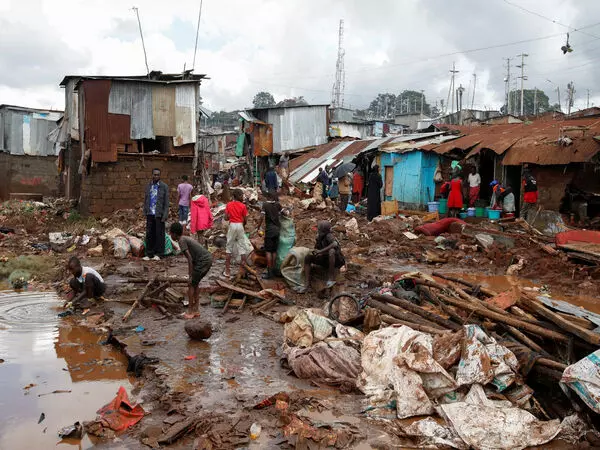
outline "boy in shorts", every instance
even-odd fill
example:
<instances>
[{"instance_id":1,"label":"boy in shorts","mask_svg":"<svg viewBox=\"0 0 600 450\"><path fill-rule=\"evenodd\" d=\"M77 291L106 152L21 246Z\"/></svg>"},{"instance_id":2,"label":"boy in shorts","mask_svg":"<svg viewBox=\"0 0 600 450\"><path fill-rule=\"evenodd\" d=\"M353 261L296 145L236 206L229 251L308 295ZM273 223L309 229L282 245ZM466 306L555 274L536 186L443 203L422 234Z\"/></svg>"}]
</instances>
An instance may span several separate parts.
<instances>
[{"instance_id":1,"label":"boy in shorts","mask_svg":"<svg viewBox=\"0 0 600 450\"><path fill-rule=\"evenodd\" d=\"M194 239L188 236L183 236L183 228L181 224L176 222L171 225L170 230L170 234L173 239L179 242L181 252L186 256L188 263L188 272L189 276L188 295L189 302L188 311L183 318L190 319L200 315L198 310L200 290L199 285L200 281L207 275L212 265L212 255L206 248Z\"/></svg>"},{"instance_id":2,"label":"boy in shorts","mask_svg":"<svg viewBox=\"0 0 600 450\"><path fill-rule=\"evenodd\" d=\"M282 207L278 199L278 195L276 191L272 191L267 194L268 201L264 202L262 208L262 213L257 228L259 230L264 220L265 224L264 245L264 249L266 253L267 261L267 271L262 278L267 279L273 278L274 274L275 265L279 243L280 229L280 216L282 212Z\"/></svg>"},{"instance_id":3,"label":"boy in shorts","mask_svg":"<svg viewBox=\"0 0 600 450\"><path fill-rule=\"evenodd\" d=\"M231 267L231 255L236 251L241 257L242 264L246 262L246 257L253 251L253 247L245 233L245 226L247 221L248 213L247 207L243 202L243 193L240 189L233 190L233 201L227 203L225 211L225 220L230 221L227 236L225 271L224 276L229 279L231 276L230 265Z\"/></svg>"}]
</instances>

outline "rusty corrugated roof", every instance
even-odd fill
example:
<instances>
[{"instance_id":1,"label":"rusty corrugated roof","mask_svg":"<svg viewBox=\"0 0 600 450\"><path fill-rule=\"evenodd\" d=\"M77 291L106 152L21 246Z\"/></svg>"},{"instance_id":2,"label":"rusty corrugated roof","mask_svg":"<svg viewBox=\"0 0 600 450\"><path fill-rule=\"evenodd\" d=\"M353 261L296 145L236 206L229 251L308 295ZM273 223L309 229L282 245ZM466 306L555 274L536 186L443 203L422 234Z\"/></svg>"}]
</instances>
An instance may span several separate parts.
<instances>
[{"instance_id":1,"label":"rusty corrugated roof","mask_svg":"<svg viewBox=\"0 0 600 450\"><path fill-rule=\"evenodd\" d=\"M475 127L450 126L464 135L457 139L440 145L436 147L423 147L441 154L454 149L459 149L465 151L470 150L469 157L474 155L483 149L489 149L500 155L505 154L503 165L517 165L528 162L542 165L565 164L572 162L585 162L590 160L596 153L600 152L600 144L593 139L594 135L600 134L600 119L577 119L566 120L561 118L557 120L543 120L514 124L483 125ZM571 138L572 142L570 146L560 146L557 141L561 134L561 129L563 134ZM586 130L577 130L578 127L586 127Z\"/></svg>"}]
</instances>

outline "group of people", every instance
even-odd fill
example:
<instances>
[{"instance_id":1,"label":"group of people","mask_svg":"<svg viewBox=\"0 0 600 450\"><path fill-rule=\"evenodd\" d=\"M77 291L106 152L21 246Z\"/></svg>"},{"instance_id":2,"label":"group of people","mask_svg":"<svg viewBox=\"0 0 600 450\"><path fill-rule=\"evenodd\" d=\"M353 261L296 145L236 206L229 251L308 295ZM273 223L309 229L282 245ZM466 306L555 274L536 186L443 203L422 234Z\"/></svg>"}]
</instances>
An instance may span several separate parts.
<instances>
[{"instance_id":1,"label":"group of people","mask_svg":"<svg viewBox=\"0 0 600 450\"><path fill-rule=\"evenodd\" d=\"M464 205L463 194L463 190L468 187L468 203L469 207L474 207L480 196L481 190L481 177L477 170L477 166L471 166L470 172L465 183L462 178L461 173L462 168L458 162L454 161L451 166L451 181L443 183L440 189L440 193L443 198L447 198L448 213L450 217L456 217ZM516 211L516 204L514 192L509 185L504 185L496 180L494 180L489 184L492 191L490 207L494 209L502 209L503 213L508 214L514 214ZM538 193L537 182L530 170L528 166L524 167L522 180L523 196L523 203L520 216L528 220L530 212L535 209L535 205L538 200Z\"/></svg>"},{"instance_id":2,"label":"group of people","mask_svg":"<svg viewBox=\"0 0 600 450\"><path fill-rule=\"evenodd\" d=\"M360 170L355 168L353 171L338 178L334 178L332 174L332 168L326 165L324 168L320 167L313 193L314 198L318 200L328 198L338 201L339 209L345 212L351 199L353 203L358 203L361 201L365 185L363 176ZM383 182L378 165L374 165L369 175L367 187L367 218L370 222L376 217L381 215L381 190L383 186Z\"/></svg>"},{"instance_id":3,"label":"group of people","mask_svg":"<svg viewBox=\"0 0 600 450\"><path fill-rule=\"evenodd\" d=\"M204 232L213 226L213 218L207 198L203 195L192 197L193 186L188 183L187 177L183 177L182 183L178 186L179 208L178 221L171 224L169 233L172 240L178 242L182 254L186 257L189 279L188 292L189 306L184 318L192 318L198 315L199 297L200 293L199 284L212 267L213 258L207 247ZM160 180L160 170L155 168L152 172L152 181L146 186L143 210L146 217L146 253L145 260L152 259L159 260L164 255L165 239L165 225L169 215L169 199L168 186ZM225 270L223 274L227 278L231 277L231 260L233 254L238 254L243 264L254 249L246 233L248 210L245 204L242 189L233 189L233 200L226 204L224 219L229 222L227 236ZM306 285L299 291L304 292L310 286L311 270L313 264L327 269L327 286L333 285L335 271L346 264L339 243L332 233L330 222L320 221L317 227L317 237L314 251L305 260L305 269ZM267 269L262 278L272 278L275 274L275 266L279 240L282 214L289 214L281 207L276 190L268 192L267 197L262 206L262 213L256 229L258 231L264 226L264 249L267 259ZM86 308L92 298L102 298L106 290L106 285L101 275L91 267L83 266L78 258L72 257L68 262L68 269L73 276L70 285L72 292L72 303L75 308ZM185 234L184 229L191 215L191 236Z\"/></svg>"}]
</instances>

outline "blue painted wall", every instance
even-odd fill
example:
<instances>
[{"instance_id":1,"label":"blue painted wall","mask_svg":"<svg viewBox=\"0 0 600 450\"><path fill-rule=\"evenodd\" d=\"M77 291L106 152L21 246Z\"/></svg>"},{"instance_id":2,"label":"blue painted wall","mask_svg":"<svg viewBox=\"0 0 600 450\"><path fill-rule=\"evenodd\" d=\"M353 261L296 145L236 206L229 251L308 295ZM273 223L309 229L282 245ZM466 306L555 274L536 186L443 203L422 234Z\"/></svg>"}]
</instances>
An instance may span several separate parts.
<instances>
[{"instance_id":1,"label":"blue painted wall","mask_svg":"<svg viewBox=\"0 0 600 450\"><path fill-rule=\"evenodd\" d=\"M402 203L420 205L426 205L428 201L433 201L435 190L435 184L433 179L439 156L437 154L429 152L415 151L403 154L393 153L382 153L380 157L381 174L385 184L385 166L392 166L394 175L392 196L386 196L384 200L395 200Z\"/></svg>"}]
</instances>

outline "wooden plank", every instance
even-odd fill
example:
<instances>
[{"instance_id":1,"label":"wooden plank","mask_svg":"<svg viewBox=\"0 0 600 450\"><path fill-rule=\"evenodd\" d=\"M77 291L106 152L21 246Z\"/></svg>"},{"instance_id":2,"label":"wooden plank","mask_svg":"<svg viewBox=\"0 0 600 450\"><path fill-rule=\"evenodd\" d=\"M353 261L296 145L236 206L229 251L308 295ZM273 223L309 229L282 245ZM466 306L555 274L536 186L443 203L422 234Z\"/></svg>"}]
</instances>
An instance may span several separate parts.
<instances>
[{"instance_id":1,"label":"wooden plank","mask_svg":"<svg viewBox=\"0 0 600 450\"><path fill-rule=\"evenodd\" d=\"M398 306L427 320L436 324L440 325L444 328L454 330L458 330L462 328L462 326L443 318L436 314L426 310L406 300L389 295L372 294L371 297L378 300Z\"/></svg>"},{"instance_id":2,"label":"wooden plank","mask_svg":"<svg viewBox=\"0 0 600 450\"><path fill-rule=\"evenodd\" d=\"M127 322L133 311L141 302L147 294L149 291L151 287L155 282L156 280L156 276L153 280L149 281L148 282L145 288L138 298L136 300L131 307L124 315L122 319L123 322Z\"/></svg>"},{"instance_id":3,"label":"wooden plank","mask_svg":"<svg viewBox=\"0 0 600 450\"><path fill-rule=\"evenodd\" d=\"M513 326L518 329L525 330L537 335L563 342L569 341L568 337L560 333L513 317L508 314L500 314L488 309L482 305L439 294L439 297L446 302L466 310L471 311L483 317L502 323Z\"/></svg>"},{"instance_id":4,"label":"wooden plank","mask_svg":"<svg viewBox=\"0 0 600 450\"><path fill-rule=\"evenodd\" d=\"M578 326L574 324L547 308L534 297L532 297L529 293L522 291L521 301L529 308L541 316L551 321L562 329L579 337L585 341L593 345L598 346L600 345L600 335Z\"/></svg>"},{"instance_id":5,"label":"wooden plank","mask_svg":"<svg viewBox=\"0 0 600 450\"><path fill-rule=\"evenodd\" d=\"M407 326L415 330L430 334L445 334L450 333L450 331L437 329L438 328L432 328L422 325L410 322L393 317L389 315L381 315L381 320L385 323L395 325L402 325Z\"/></svg>"}]
</instances>

